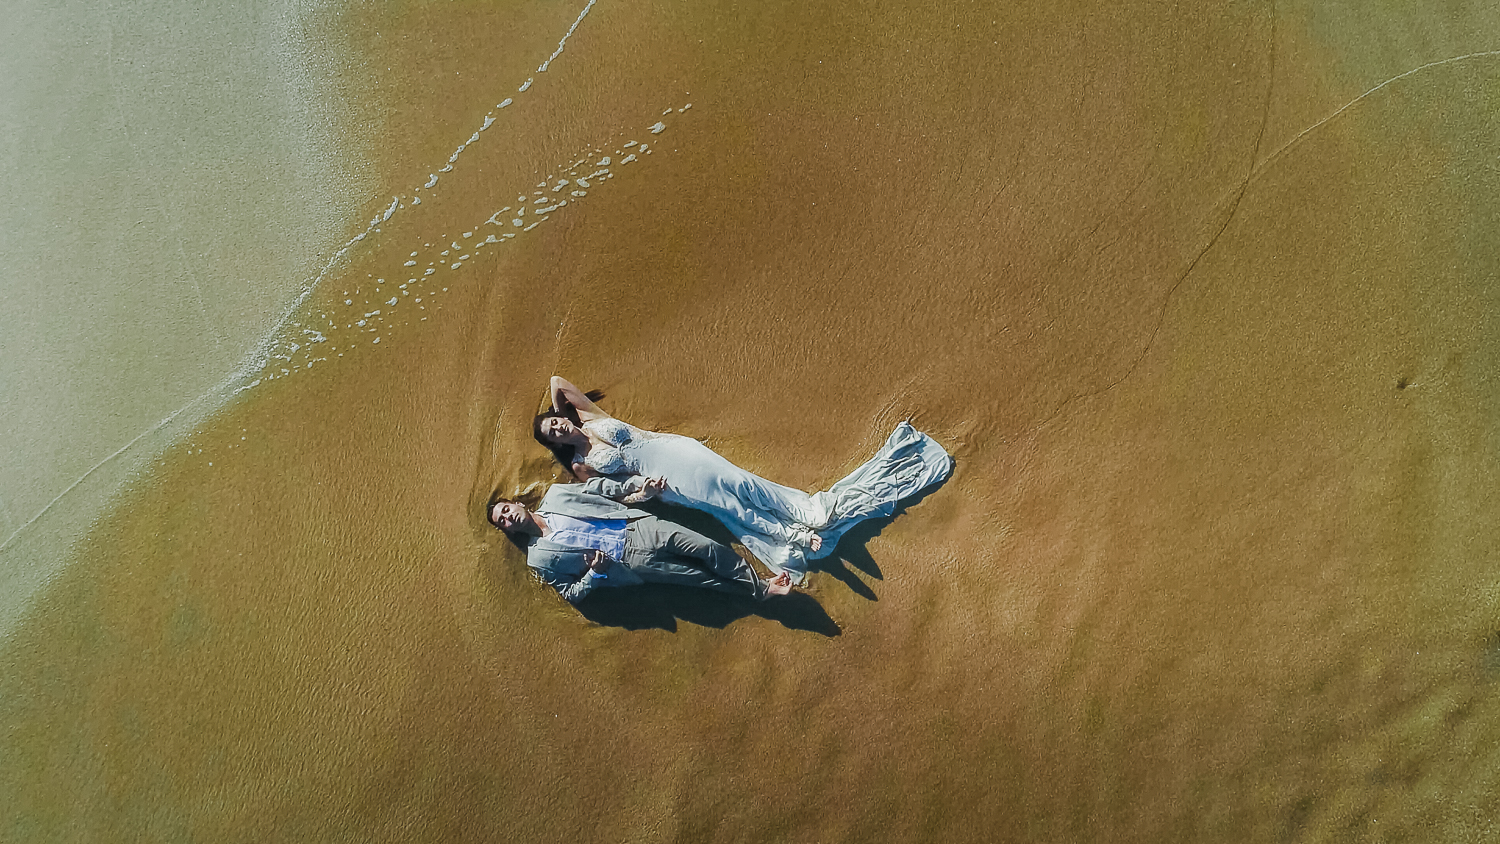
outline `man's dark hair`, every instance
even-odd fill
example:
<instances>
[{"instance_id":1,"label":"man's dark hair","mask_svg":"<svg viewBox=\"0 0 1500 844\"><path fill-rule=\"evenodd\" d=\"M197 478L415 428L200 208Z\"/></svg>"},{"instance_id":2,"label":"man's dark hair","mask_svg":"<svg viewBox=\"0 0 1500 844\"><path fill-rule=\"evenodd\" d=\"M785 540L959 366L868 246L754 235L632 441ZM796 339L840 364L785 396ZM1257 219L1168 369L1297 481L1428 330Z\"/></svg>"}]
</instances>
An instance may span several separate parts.
<instances>
[{"instance_id":1,"label":"man's dark hair","mask_svg":"<svg viewBox=\"0 0 1500 844\"><path fill-rule=\"evenodd\" d=\"M504 496L498 488L490 497L485 507L484 517L487 522L500 531L521 551L525 552L529 546L531 537L523 532L511 532L503 530L493 521L492 516L495 506L501 503L510 503L519 504L533 512L539 501L538 497L529 493L524 493L515 499ZM534 498L538 500L528 500Z\"/></svg>"},{"instance_id":2,"label":"man's dark hair","mask_svg":"<svg viewBox=\"0 0 1500 844\"><path fill-rule=\"evenodd\" d=\"M484 515L486 521L490 524L498 529L499 525L493 520L493 513L495 506L501 503L519 503L512 499L504 497L498 488L490 497L488 502L485 506Z\"/></svg>"}]
</instances>

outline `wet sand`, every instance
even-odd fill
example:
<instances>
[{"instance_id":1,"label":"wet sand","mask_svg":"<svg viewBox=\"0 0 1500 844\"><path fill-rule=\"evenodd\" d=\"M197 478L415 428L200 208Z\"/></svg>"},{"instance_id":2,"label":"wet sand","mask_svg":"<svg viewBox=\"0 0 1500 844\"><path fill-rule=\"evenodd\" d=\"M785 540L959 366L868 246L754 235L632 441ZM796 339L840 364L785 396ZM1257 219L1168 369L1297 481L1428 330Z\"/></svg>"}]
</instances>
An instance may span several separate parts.
<instances>
[{"instance_id":1,"label":"wet sand","mask_svg":"<svg viewBox=\"0 0 1500 844\"><path fill-rule=\"evenodd\" d=\"M582 9L529 4L504 13L423 4L346 18L370 94L390 109L369 145L395 207L285 324L265 369L118 497L3 649L3 825L14 839L405 840L1481 840L1492 830L1499 727L1495 568L1496 172L1491 151L1500 59L1474 55L1379 85L1420 66L1484 49L1485 15L1454 12L1439 22L1268 5L1193 15L1176 8L952 10L775 5L715 10L599 2L545 73L536 72ZM596 597L576 612L527 576L519 554L482 520L485 499L556 475L527 428L552 372L607 391L609 410L634 424L699 437L738 464L799 488L825 487L868 456L897 421L910 418L955 454L955 476L891 520L850 535L802 594L776 608L665 588Z\"/></svg>"}]
</instances>

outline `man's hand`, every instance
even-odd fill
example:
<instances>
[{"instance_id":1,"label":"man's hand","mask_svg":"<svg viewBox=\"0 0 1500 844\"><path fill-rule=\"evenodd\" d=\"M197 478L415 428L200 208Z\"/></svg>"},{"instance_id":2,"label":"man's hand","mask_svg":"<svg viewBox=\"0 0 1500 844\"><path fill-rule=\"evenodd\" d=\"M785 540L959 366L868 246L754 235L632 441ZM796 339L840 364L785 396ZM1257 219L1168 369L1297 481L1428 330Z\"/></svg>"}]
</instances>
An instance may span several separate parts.
<instances>
[{"instance_id":1,"label":"man's hand","mask_svg":"<svg viewBox=\"0 0 1500 844\"><path fill-rule=\"evenodd\" d=\"M611 558L597 550L592 550L585 558L589 569L594 572L603 573L614 562Z\"/></svg>"},{"instance_id":2,"label":"man's hand","mask_svg":"<svg viewBox=\"0 0 1500 844\"><path fill-rule=\"evenodd\" d=\"M761 596L762 600L770 597L785 596L792 592L793 584L789 574L785 570L774 577L764 581L764 590Z\"/></svg>"}]
</instances>

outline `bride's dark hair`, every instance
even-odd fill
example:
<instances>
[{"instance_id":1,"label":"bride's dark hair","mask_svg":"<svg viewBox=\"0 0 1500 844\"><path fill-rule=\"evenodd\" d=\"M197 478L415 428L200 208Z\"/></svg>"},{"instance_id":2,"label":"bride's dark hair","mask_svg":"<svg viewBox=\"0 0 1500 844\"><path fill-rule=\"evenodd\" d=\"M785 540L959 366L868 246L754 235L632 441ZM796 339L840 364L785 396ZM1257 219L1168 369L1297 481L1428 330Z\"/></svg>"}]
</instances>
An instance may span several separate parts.
<instances>
[{"instance_id":1,"label":"bride's dark hair","mask_svg":"<svg viewBox=\"0 0 1500 844\"><path fill-rule=\"evenodd\" d=\"M535 416L533 422L533 436L542 445L548 449L567 472L572 475L572 465L576 457L573 446L556 444L547 440L541 429L542 424L547 418L560 417L565 419L576 426L581 427L582 423L576 409L564 399L564 406L559 410L550 410ZM584 394L591 401L597 403L605 397L604 392L599 390L590 390Z\"/></svg>"}]
</instances>

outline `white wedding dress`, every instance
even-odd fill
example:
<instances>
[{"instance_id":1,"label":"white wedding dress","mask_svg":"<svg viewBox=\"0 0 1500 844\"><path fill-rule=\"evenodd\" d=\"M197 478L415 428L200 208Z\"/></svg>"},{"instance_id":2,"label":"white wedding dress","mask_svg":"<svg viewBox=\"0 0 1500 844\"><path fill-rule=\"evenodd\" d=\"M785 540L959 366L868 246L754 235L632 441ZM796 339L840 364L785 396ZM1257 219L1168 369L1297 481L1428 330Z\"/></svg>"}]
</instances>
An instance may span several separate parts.
<instances>
[{"instance_id":1,"label":"white wedding dress","mask_svg":"<svg viewBox=\"0 0 1500 844\"><path fill-rule=\"evenodd\" d=\"M831 554L840 537L859 520L892 514L899 500L949 476L953 461L937 442L902 421L875 456L827 491L811 495L766 480L738 467L698 441L684 436L644 431L609 417L587 422L584 427L604 444L593 446L583 462L599 473L614 476L636 475L665 478L668 488L659 498L668 503L705 511L719 519L756 557L776 571L788 571L799 581L807 570L807 560ZM814 531L824 540L820 550L813 553L809 546Z\"/></svg>"}]
</instances>

